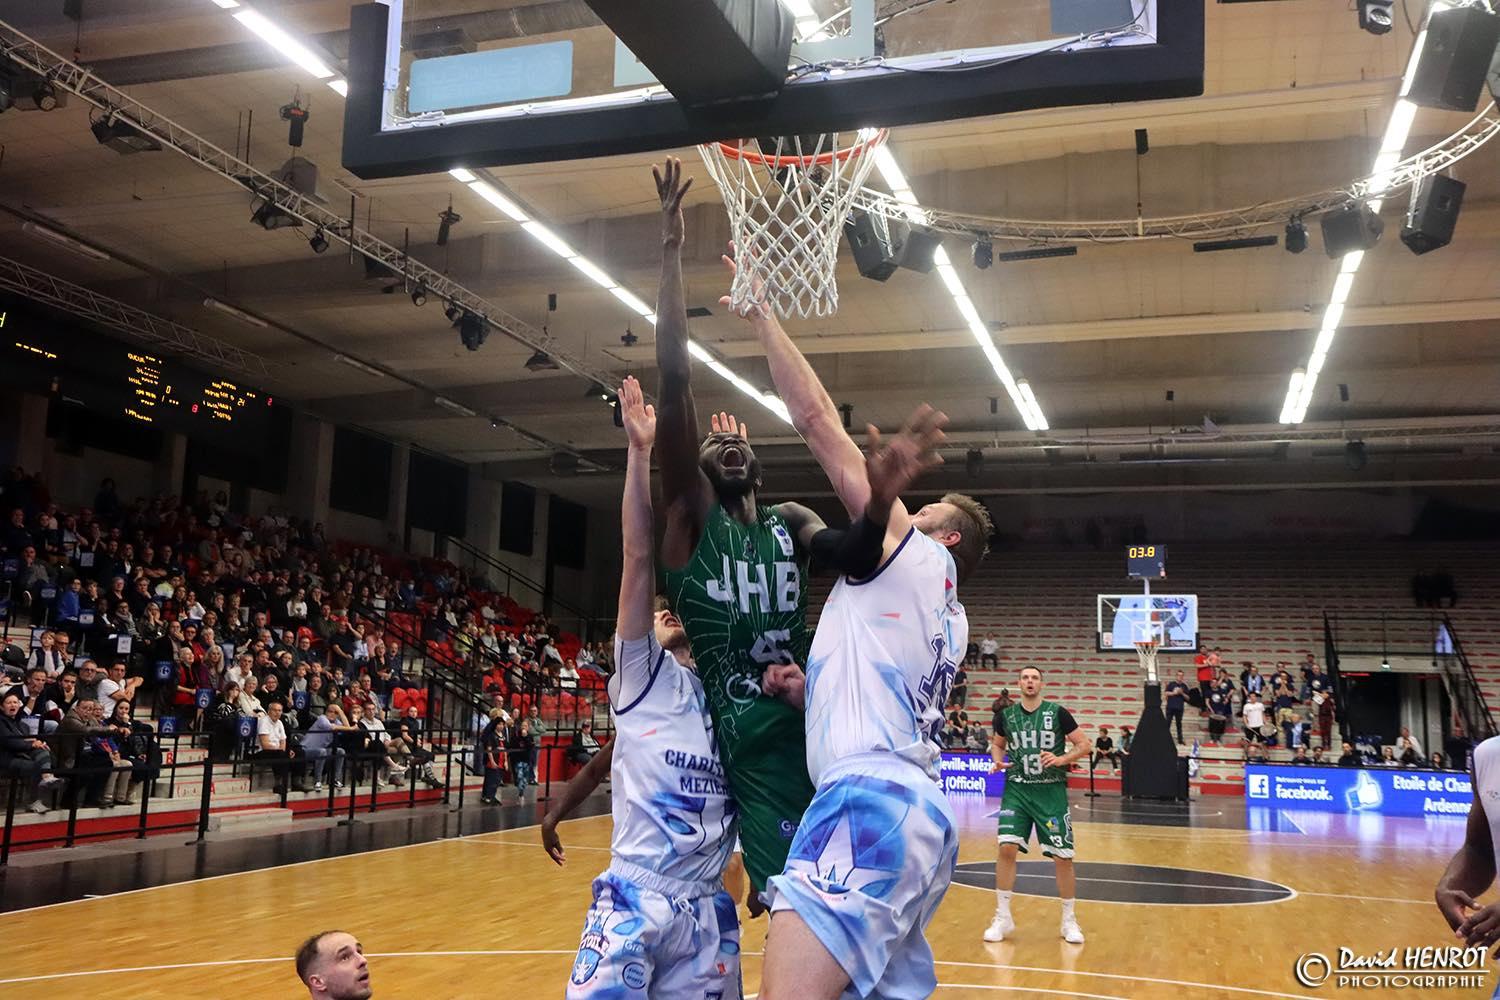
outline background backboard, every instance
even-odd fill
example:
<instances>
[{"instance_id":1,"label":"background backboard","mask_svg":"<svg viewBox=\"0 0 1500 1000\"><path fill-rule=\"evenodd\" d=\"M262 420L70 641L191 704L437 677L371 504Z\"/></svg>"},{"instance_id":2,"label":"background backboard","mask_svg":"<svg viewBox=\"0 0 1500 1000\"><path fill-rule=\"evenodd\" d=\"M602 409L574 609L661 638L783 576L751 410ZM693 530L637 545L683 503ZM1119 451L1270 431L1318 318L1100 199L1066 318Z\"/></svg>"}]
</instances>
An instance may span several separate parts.
<instances>
[{"instance_id":1,"label":"background backboard","mask_svg":"<svg viewBox=\"0 0 1500 1000\"><path fill-rule=\"evenodd\" d=\"M1097 641L1099 651L1120 652L1136 652L1135 643L1154 637L1160 642L1160 652L1195 652L1198 647L1198 600L1196 595L1146 595L1137 593L1128 595L1097 595Z\"/></svg>"},{"instance_id":2,"label":"background backboard","mask_svg":"<svg viewBox=\"0 0 1500 1000\"><path fill-rule=\"evenodd\" d=\"M1200 94L1204 56L1200 0L781 0L798 24L784 92L767 107L683 109L582 0L392 0L355 8L350 51L350 101L346 119L345 164L360 176L387 176L449 168L564 159L678 147L716 139L888 126L1033 108Z\"/></svg>"}]
</instances>

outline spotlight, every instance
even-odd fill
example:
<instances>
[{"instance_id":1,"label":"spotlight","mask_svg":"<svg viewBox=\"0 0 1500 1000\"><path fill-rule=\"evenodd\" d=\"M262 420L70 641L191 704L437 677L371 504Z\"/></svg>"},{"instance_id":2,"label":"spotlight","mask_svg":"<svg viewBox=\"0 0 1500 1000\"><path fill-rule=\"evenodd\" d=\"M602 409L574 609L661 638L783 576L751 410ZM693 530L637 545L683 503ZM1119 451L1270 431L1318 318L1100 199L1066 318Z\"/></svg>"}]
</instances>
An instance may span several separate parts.
<instances>
[{"instance_id":1,"label":"spotlight","mask_svg":"<svg viewBox=\"0 0 1500 1000\"><path fill-rule=\"evenodd\" d=\"M624 428L623 417L623 412L619 400L617 396L610 396L607 401L612 410L612 421L615 427L620 428Z\"/></svg>"},{"instance_id":2,"label":"spotlight","mask_svg":"<svg viewBox=\"0 0 1500 1000\"><path fill-rule=\"evenodd\" d=\"M526 361L524 366L528 371L535 372L545 370L556 370L559 366L545 352L538 350Z\"/></svg>"},{"instance_id":3,"label":"spotlight","mask_svg":"<svg viewBox=\"0 0 1500 1000\"><path fill-rule=\"evenodd\" d=\"M1308 248L1308 237L1306 227L1299 217L1292 217L1285 227L1285 248L1289 253L1300 254Z\"/></svg>"},{"instance_id":4,"label":"spotlight","mask_svg":"<svg viewBox=\"0 0 1500 1000\"><path fill-rule=\"evenodd\" d=\"M160 151L163 147L153 138L126 122L113 118L101 118L93 121L90 128L98 143L107 146L122 155L130 155L136 153L150 151ZM3 97L0 97L0 108L4 103Z\"/></svg>"},{"instance_id":5,"label":"spotlight","mask_svg":"<svg viewBox=\"0 0 1500 1000\"><path fill-rule=\"evenodd\" d=\"M309 239L309 245L315 254L322 254L329 248L329 241L321 228L319 227Z\"/></svg>"},{"instance_id":6,"label":"spotlight","mask_svg":"<svg viewBox=\"0 0 1500 1000\"><path fill-rule=\"evenodd\" d=\"M1374 35L1381 35L1391 32L1393 25L1393 12L1394 0L1357 0L1359 27Z\"/></svg>"},{"instance_id":7,"label":"spotlight","mask_svg":"<svg viewBox=\"0 0 1500 1000\"><path fill-rule=\"evenodd\" d=\"M283 228L296 228L302 225L301 220L281 209L271 199L264 199L253 212L251 219L253 223L267 230L273 230Z\"/></svg>"},{"instance_id":8,"label":"spotlight","mask_svg":"<svg viewBox=\"0 0 1500 1000\"><path fill-rule=\"evenodd\" d=\"M484 318L473 313L465 311L462 315L458 324L461 341L464 347L470 351L477 351L487 338L488 334L488 324Z\"/></svg>"},{"instance_id":9,"label":"spotlight","mask_svg":"<svg viewBox=\"0 0 1500 1000\"><path fill-rule=\"evenodd\" d=\"M1194 253L1202 253L1275 246L1279 239L1274 235L1236 238L1230 239L1198 241L1193 244Z\"/></svg>"},{"instance_id":10,"label":"spotlight","mask_svg":"<svg viewBox=\"0 0 1500 1000\"><path fill-rule=\"evenodd\" d=\"M58 93L49 81L43 80L38 83L33 91L33 98L38 109L45 112L55 110L59 105Z\"/></svg>"},{"instance_id":11,"label":"spotlight","mask_svg":"<svg viewBox=\"0 0 1500 1000\"><path fill-rule=\"evenodd\" d=\"M427 288L424 282L419 282L415 289L411 293L411 300L414 306L420 307L426 305L428 298L428 293Z\"/></svg>"},{"instance_id":12,"label":"spotlight","mask_svg":"<svg viewBox=\"0 0 1500 1000\"><path fill-rule=\"evenodd\" d=\"M632 332L628 327L627 330L620 338L622 345L626 347L632 347L639 341L639 337Z\"/></svg>"},{"instance_id":13,"label":"spotlight","mask_svg":"<svg viewBox=\"0 0 1500 1000\"><path fill-rule=\"evenodd\" d=\"M983 462L983 452L979 449L970 449L966 452L965 461L965 467L966 475L970 478L974 478L978 476Z\"/></svg>"},{"instance_id":14,"label":"spotlight","mask_svg":"<svg viewBox=\"0 0 1500 1000\"><path fill-rule=\"evenodd\" d=\"M444 310L445 318L452 324L456 325L464 312L455 304L450 303Z\"/></svg>"},{"instance_id":15,"label":"spotlight","mask_svg":"<svg viewBox=\"0 0 1500 1000\"><path fill-rule=\"evenodd\" d=\"M305 124L310 117L310 111L302 107L298 101L295 100L279 109L281 119L289 123L288 143L290 147L299 148L303 145Z\"/></svg>"},{"instance_id":16,"label":"spotlight","mask_svg":"<svg viewBox=\"0 0 1500 1000\"><path fill-rule=\"evenodd\" d=\"M989 411L991 415L998 415L998 410L999 402L998 397L989 397Z\"/></svg>"},{"instance_id":17,"label":"spotlight","mask_svg":"<svg viewBox=\"0 0 1500 1000\"><path fill-rule=\"evenodd\" d=\"M988 269L993 265L994 257L994 250L993 243L985 238L974 242L972 249L972 260L975 267L980 270Z\"/></svg>"},{"instance_id":18,"label":"spotlight","mask_svg":"<svg viewBox=\"0 0 1500 1000\"><path fill-rule=\"evenodd\" d=\"M453 211L451 206L438 215L440 223L436 242L436 246L446 246L449 241L452 226L460 222L463 217Z\"/></svg>"},{"instance_id":19,"label":"spotlight","mask_svg":"<svg viewBox=\"0 0 1500 1000\"><path fill-rule=\"evenodd\" d=\"M1340 383L1338 386L1339 397L1341 402L1346 403L1350 402L1350 394L1348 385L1344 383Z\"/></svg>"},{"instance_id":20,"label":"spotlight","mask_svg":"<svg viewBox=\"0 0 1500 1000\"><path fill-rule=\"evenodd\" d=\"M591 398L596 397L607 402L613 398L612 394L599 382L592 382L585 393L585 398Z\"/></svg>"},{"instance_id":21,"label":"spotlight","mask_svg":"<svg viewBox=\"0 0 1500 1000\"><path fill-rule=\"evenodd\" d=\"M1350 471L1359 472L1365 468L1368 460L1365 445L1360 441L1349 441L1345 447L1345 457L1346 465Z\"/></svg>"},{"instance_id":22,"label":"spotlight","mask_svg":"<svg viewBox=\"0 0 1500 1000\"><path fill-rule=\"evenodd\" d=\"M841 416L842 425L845 430L851 429L852 425L853 404L844 403L838 406L838 410Z\"/></svg>"}]
</instances>

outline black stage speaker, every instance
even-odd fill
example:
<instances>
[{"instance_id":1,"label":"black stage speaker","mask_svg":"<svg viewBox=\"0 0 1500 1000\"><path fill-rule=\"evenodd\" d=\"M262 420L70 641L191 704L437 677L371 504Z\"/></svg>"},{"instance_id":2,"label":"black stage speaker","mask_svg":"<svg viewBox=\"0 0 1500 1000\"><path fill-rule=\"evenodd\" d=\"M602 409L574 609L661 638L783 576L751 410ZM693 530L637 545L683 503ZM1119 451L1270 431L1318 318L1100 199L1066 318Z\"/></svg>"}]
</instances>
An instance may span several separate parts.
<instances>
[{"instance_id":1,"label":"black stage speaker","mask_svg":"<svg viewBox=\"0 0 1500 1000\"><path fill-rule=\"evenodd\" d=\"M1383 221L1362 202L1354 202L1342 208L1325 213L1320 219L1325 252L1331 258L1338 258L1355 250L1369 250L1375 246L1383 231Z\"/></svg>"},{"instance_id":2,"label":"black stage speaker","mask_svg":"<svg viewBox=\"0 0 1500 1000\"><path fill-rule=\"evenodd\" d=\"M1188 796L1187 760L1179 756L1161 705L1161 682L1147 682L1144 692L1145 703L1129 753L1124 759L1122 794L1126 796L1186 800Z\"/></svg>"},{"instance_id":3,"label":"black stage speaker","mask_svg":"<svg viewBox=\"0 0 1500 1000\"><path fill-rule=\"evenodd\" d=\"M1441 175L1429 175L1414 185L1409 212L1399 239L1415 254L1423 254L1447 245L1451 241L1462 202L1466 185L1458 180Z\"/></svg>"},{"instance_id":4,"label":"black stage speaker","mask_svg":"<svg viewBox=\"0 0 1500 1000\"><path fill-rule=\"evenodd\" d=\"M1479 7L1468 6L1436 11L1429 18L1426 29L1426 40L1406 98L1423 107L1468 112L1475 110L1500 40L1500 14L1492 14Z\"/></svg>"},{"instance_id":5,"label":"black stage speaker","mask_svg":"<svg viewBox=\"0 0 1500 1000\"><path fill-rule=\"evenodd\" d=\"M906 226L902 223L863 211L854 211L845 222L844 231L861 276L884 282L897 270L901 262L900 249L906 240Z\"/></svg>"}]
</instances>

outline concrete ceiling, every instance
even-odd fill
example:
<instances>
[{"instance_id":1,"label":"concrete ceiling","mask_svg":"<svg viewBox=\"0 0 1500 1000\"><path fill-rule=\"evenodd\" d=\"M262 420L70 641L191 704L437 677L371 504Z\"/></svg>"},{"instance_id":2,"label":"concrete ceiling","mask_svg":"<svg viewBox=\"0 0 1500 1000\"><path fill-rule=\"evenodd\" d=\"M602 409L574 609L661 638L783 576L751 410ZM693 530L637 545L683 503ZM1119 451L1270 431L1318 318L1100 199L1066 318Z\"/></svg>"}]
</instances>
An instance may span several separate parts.
<instances>
[{"instance_id":1,"label":"concrete ceiling","mask_svg":"<svg viewBox=\"0 0 1500 1000\"><path fill-rule=\"evenodd\" d=\"M619 484L610 474L560 480L546 471L545 454L517 436L433 406L436 391L563 445L617 460L622 438L585 381L564 372L528 373L526 347L494 335L479 353L464 351L435 304L418 310L335 250L315 257L300 230L264 231L250 224L246 192L171 152L122 157L94 143L82 101L63 109L0 115L0 239L22 260L280 361L269 391L318 413L607 507ZM1412 38L1404 26L1380 38L1359 31L1348 5L1317 0L1207 5L1207 93L1189 100L1046 111L898 129L891 143L922 203L958 211L1034 219L1134 218L1194 213L1271 201L1344 184L1368 171ZM1300 256L1276 248L1195 255L1185 240L1081 247L1077 257L961 270L1010 367L1029 378L1054 429L1087 429L1100 441L1119 430L1198 425L1206 414L1220 427L1268 426L1277 418L1290 369L1307 358L1336 268L1314 245ZM557 337L570 353L596 367L654 380L652 328L636 320L637 347L620 344L631 314L445 174L363 182L339 168L342 100L248 34L209 0L86 0L81 56L101 77L196 133L270 170L289 154L277 112L299 89L313 110L301 154L322 165L321 189L332 205L395 244ZM1385 238L1366 261L1308 419L1336 441L1340 419L1384 427L1500 413L1500 149L1490 145L1457 166L1469 189L1453 245L1419 259L1396 240L1406 199L1388 201ZM838 401L854 404L854 421L892 427L922 399L949 412L957 444L1003 457L1019 424L935 275L900 272L884 285L862 279L847 259L840 265L841 311L829 321L788 323ZM649 155L504 168L495 173L598 263L649 302L659 259ZM688 304L712 310L691 328L752 382L770 383L745 328L716 305L725 283L716 257L728 236L722 206L692 151L680 151L700 180L689 203ZM738 408L801 488L817 490L803 451L763 412L704 371L696 383L700 409ZM287 0L257 5L282 25L341 57L348 0ZM0 17L63 54L73 51L76 28L55 0L0 0ZM1059 472L1070 451L1032 446L1014 451L1033 486L1106 487L1129 477ZM1477 433L1456 452L1434 442L1423 475L1494 475L1493 438ZM24 219L41 219L131 264L89 262L22 234ZM500 37L491 2L423 0L422 17L482 18L489 38ZM1267 481L1257 462L1285 460L1264 443L1243 446L1222 481ZM523 4L535 22L565 28L589 14L580 0ZM1408 150L1451 134L1467 116L1421 112ZM280 327L254 329L201 308L205 293L265 316ZM421 391L334 363L339 352L409 374ZM434 246L438 215L451 203L463 217L446 249ZM1134 155L1134 129L1150 129L1151 153ZM949 253L964 261L969 248L954 238Z\"/></svg>"}]
</instances>

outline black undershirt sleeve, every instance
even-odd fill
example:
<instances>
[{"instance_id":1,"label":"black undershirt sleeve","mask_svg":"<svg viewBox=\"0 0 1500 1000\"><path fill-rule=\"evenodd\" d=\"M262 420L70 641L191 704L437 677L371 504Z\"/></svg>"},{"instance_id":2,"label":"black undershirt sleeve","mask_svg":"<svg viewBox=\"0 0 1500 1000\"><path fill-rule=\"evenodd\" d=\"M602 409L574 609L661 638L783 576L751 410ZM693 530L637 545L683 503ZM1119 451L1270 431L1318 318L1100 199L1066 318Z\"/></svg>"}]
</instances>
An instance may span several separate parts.
<instances>
[{"instance_id":1,"label":"black undershirt sleeve","mask_svg":"<svg viewBox=\"0 0 1500 1000\"><path fill-rule=\"evenodd\" d=\"M1066 708L1059 707L1059 726L1060 734L1065 737L1078 728L1076 722L1070 713Z\"/></svg>"},{"instance_id":2,"label":"black undershirt sleeve","mask_svg":"<svg viewBox=\"0 0 1500 1000\"><path fill-rule=\"evenodd\" d=\"M814 565L826 569L831 569L855 579L862 579L874 573L880 566L886 526L874 524L862 515L847 529L823 528L813 536L810 547Z\"/></svg>"}]
</instances>

